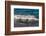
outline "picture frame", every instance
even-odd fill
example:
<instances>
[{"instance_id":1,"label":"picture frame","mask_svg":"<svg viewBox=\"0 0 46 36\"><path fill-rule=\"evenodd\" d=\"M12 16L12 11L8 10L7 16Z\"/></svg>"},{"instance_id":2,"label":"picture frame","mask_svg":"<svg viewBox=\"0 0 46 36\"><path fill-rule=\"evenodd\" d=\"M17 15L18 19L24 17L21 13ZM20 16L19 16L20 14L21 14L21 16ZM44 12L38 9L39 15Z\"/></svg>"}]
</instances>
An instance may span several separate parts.
<instances>
[{"instance_id":1,"label":"picture frame","mask_svg":"<svg viewBox=\"0 0 46 36\"><path fill-rule=\"evenodd\" d=\"M5 35L12 35L25 34L31 34L40 33L44 33L45 31L45 7L44 3L40 3L32 2L26 2L14 1L5 1ZM22 6L25 10L25 6L27 10L27 7L30 8L36 9L34 8L38 9L36 8L41 8L39 9L40 13L39 11L39 16L40 20L39 18L40 22L39 23L40 27L38 26L40 28L34 27L29 27L23 28L19 28L20 26L19 27L14 29L13 27L15 27L11 25L13 25L13 20L14 22L13 18L14 12L13 14L13 9L17 10L16 9L16 7L19 8L22 8ZM20 9L18 10L22 11ZM33 6L33 7L32 8L32 6ZM33 9L33 11L34 11L34 10ZM16 11L15 10L15 12L16 12ZM36 12L36 11L35 10L35 12ZM40 16L41 16L41 17L40 18ZM22 27L22 26L21 25L21 27ZM27 28L28 28L28 29L27 30Z\"/></svg>"}]
</instances>

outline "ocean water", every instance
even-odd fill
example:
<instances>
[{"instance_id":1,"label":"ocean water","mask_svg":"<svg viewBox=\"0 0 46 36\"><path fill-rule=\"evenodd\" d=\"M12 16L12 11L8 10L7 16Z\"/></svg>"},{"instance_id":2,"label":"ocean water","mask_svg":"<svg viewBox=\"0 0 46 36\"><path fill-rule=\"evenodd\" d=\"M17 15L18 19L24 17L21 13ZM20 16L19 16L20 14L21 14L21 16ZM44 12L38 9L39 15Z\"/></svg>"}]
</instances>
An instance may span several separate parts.
<instances>
[{"instance_id":1,"label":"ocean water","mask_svg":"<svg viewBox=\"0 0 46 36\"><path fill-rule=\"evenodd\" d=\"M21 8L14 8L14 15L34 15L38 20L39 18L39 9L27 9L23 8L25 9ZM25 27L29 26L27 27L31 26L31 27L35 26L39 26L39 21L35 21L32 23L25 23L27 24L23 23L22 24L17 22L16 21L15 19L14 22L14 27ZM34 22L35 22L35 23L34 24Z\"/></svg>"},{"instance_id":2,"label":"ocean water","mask_svg":"<svg viewBox=\"0 0 46 36\"><path fill-rule=\"evenodd\" d=\"M24 9L18 8L14 8L14 15L33 15L37 17L38 19L39 17L39 9Z\"/></svg>"}]
</instances>

